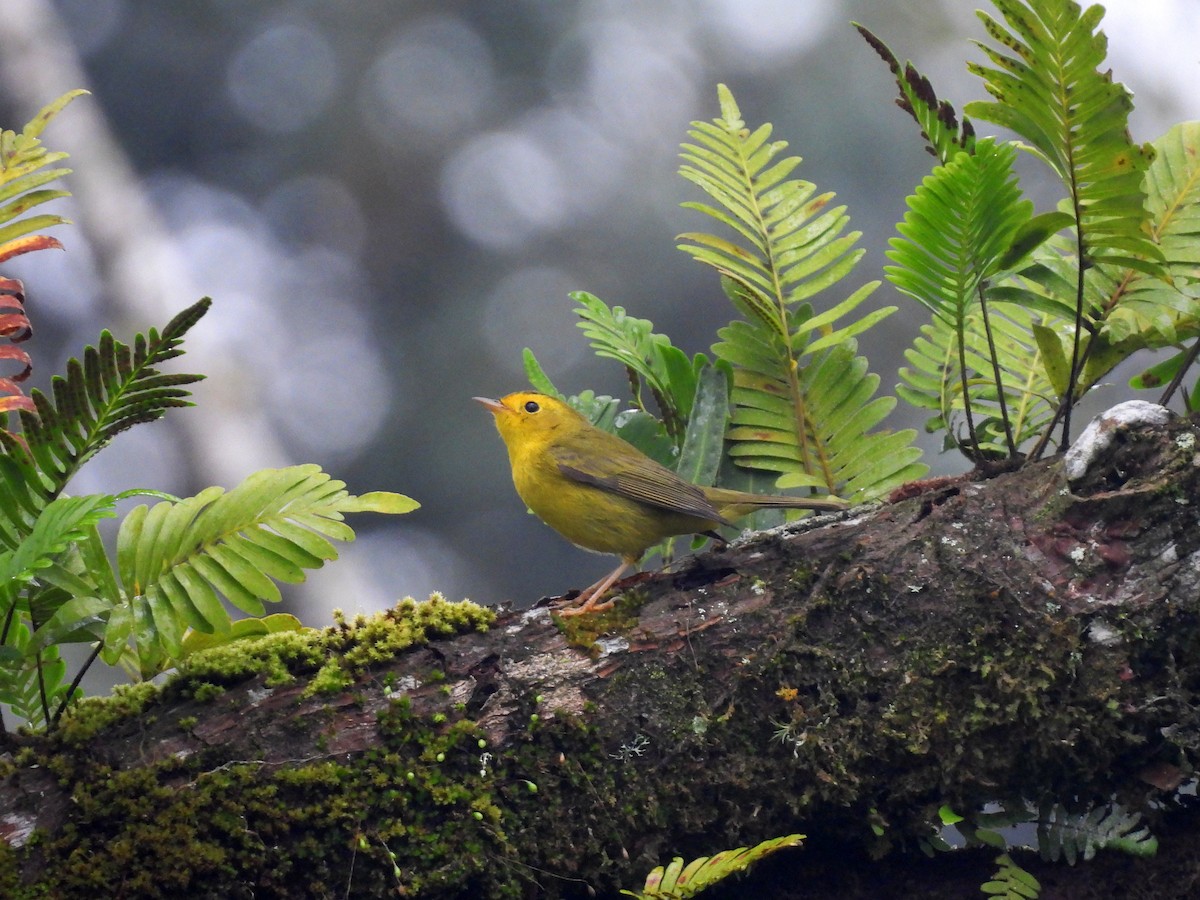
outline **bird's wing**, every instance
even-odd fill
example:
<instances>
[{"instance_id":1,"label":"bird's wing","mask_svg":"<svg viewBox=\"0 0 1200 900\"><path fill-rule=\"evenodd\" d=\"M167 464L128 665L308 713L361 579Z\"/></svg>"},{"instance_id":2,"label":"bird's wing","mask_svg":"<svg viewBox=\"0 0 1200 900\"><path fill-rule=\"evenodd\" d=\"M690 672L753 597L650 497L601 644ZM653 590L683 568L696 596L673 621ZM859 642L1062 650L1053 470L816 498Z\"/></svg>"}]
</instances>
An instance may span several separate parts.
<instances>
[{"instance_id":1,"label":"bird's wing","mask_svg":"<svg viewBox=\"0 0 1200 900\"><path fill-rule=\"evenodd\" d=\"M622 467L614 463L609 471L605 471L605 466L568 448L557 447L550 449L560 472L566 477L578 482L588 484L608 492L667 510L725 524L730 524L707 498L701 488L688 482L669 470L648 459L641 461L634 467Z\"/></svg>"}]
</instances>

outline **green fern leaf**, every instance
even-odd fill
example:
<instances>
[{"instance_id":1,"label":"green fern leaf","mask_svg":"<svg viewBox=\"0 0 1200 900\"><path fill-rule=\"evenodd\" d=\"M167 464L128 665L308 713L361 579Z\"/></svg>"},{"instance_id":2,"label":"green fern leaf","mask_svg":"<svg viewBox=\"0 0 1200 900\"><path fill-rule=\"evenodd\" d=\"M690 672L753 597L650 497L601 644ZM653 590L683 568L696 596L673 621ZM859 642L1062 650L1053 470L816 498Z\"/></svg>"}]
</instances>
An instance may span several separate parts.
<instances>
[{"instance_id":1,"label":"green fern leaf","mask_svg":"<svg viewBox=\"0 0 1200 900\"><path fill-rule=\"evenodd\" d=\"M114 516L115 498L105 495L57 498L42 511L28 536L14 550L0 551L0 592L14 598L19 589L30 582L41 570L46 568L73 543L82 539L87 529L102 519Z\"/></svg>"},{"instance_id":2,"label":"green fern leaf","mask_svg":"<svg viewBox=\"0 0 1200 900\"><path fill-rule=\"evenodd\" d=\"M683 144L681 174L705 191L716 204L684 203L729 228L734 238L700 233L681 234L679 248L721 273L724 290L744 318L719 331L720 342L712 347L715 356L733 367L733 404L729 454L742 466L789 475L790 482L839 493L845 484L836 474L843 469L824 442L830 430L819 423L814 409L823 402L806 392L838 386L837 379L813 378L806 372L894 310L885 308L846 324L840 320L855 311L877 285L866 285L819 315L808 300L844 277L861 257L856 231L847 233L844 207L831 207L832 194L817 194L814 184L788 178L800 161L798 157L777 158L787 143L770 140L770 125L748 130L730 91L722 84L718 89L722 115L713 122L695 122L689 132L692 142ZM879 422L870 412L854 422ZM857 497L865 500L878 485Z\"/></svg>"},{"instance_id":3,"label":"green fern leaf","mask_svg":"<svg viewBox=\"0 0 1200 900\"><path fill-rule=\"evenodd\" d=\"M1167 276L1161 279L1133 269L1122 272L1104 271L1093 276L1093 287L1108 312L1099 335L1103 348L1115 347L1120 354L1106 369L1094 364L1087 373L1091 384L1103 377L1115 365L1137 350L1163 348L1200 334L1200 221L1200 122L1178 124L1152 144L1157 154L1145 177L1146 204L1150 214L1150 237L1164 254Z\"/></svg>"},{"instance_id":4,"label":"green fern leaf","mask_svg":"<svg viewBox=\"0 0 1200 900\"><path fill-rule=\"evenodd\" d=\"M974 452L980 452L985 429L975 422L975 404L981 392L1005 401L1004 371L993 347L992 322L983 306L989 279L996 273L1032 217L1032 203L1022 200L1013 169L1016 148L987 139L977 142L974 154L960 153L946 165L937 167L909 199L909 208L887 255L895 264L884 269L895 286L930 309L952 341L944 358L940 390L950 387L950 376L956 373L959 384L956 389L968 428L967 441ZM999 422L1004 439L999 452L1014 455L1019 441L1007 439L1011 429L1006 404L999 402ZM971 390L972 372L966 358L982 345L985 361L976 390ZM942 396L938 405L946 422L951 405Z\"/></svg>"},{"instance_id":5,"label":"green fern leaf","mask_svg":"<svg viewBox=\"0 0 1200 900\"><path fill-rule=\"evenodd\" d=\"M909 209L898 229L902 237L892 239L888 256L896 265L885 267L885 275L900 289L958 328L967 309L977 305L979 286L997 272L1000 261L1012 245L1015 235L1032 217L1032 203L1022 200L1013 168L1017 151L1011 146L988 139L978 142L975 154L960 153L944 166L938 166L909 199Z\"/></svg>"},{"instance_id":6,"label":"green fern leaf","mask_svg":"<svg viewBox=\"0 0 1200 900\"><path fill-rule=\"evenodd\" d=\"M59 703L69 688L65 682L66 664L60 657L58 647L53 645L41 649L35 642L25 621L18 617L11 622L4 645L0 647L0 702L9 706L14 714L34 727L44 726L49 719L49 709Z\"/></svg>"},{"instance_id":7,"label":"green fern leaf","mask_svg":"<svg viewBox=\"0 0 1200 900\"><path fill-rule=\"evenodd\" d=\"M579 304L577 312L583 321L578 323L598 356L614 359L625 367L629 375L635 402L640 409L647 410L649 405L641 395L643 381L658 404L667 433L681 444L696 388L696 371L699 361L695 364L664 335L654 332L652 322L627 315L622 306L609 307L590 293L579 291L569 295Z\"/></svg>"},{"instance_id":8,"label":"green fern leaf","mask_svg":"<svg viewBox=\"0 0 1200 900\"><path fill-rule=\"evenodd\" d=\"M183 336L207 310L211 302L205 298L175 317L161 334L152 329L148 336L137 335L133 349L104 332L97 348L86 347L83 362L71 360L66 375L53 378L50 398L36 390L30 393L36 412L20 411L24 442L0 430L0 539L15 547L14 538L26 532L41 511L60 493L77 470L117 434L137 423L158 419L170 408L190 405L181 386L200 380L200 375L159 373L158 365L180 354Z\"/></svg>"},{"instance_id":9,"label":"green fern leaf","mask_svg":"<svg viewBox=\"0 0 1200 900\"><path fill-rule=\"evenodd\" d=\"M61 168L53 169L47 168L66 158L67 153L45 150L39 138L44 128L69 102L88 92L77 89L64 94L41 110L19 134L9 130L0 131L0 204L0 223L11 223L0 228L0 261L25 251L17 239L39 230L67 222L62 216L49 214L20 218L36 206L69 195L66 190L48 189L44 186L70 173L69 169ZM53 242L44 244L29 244L28 249L58 245Z\"/></svg>"},{"instance_id":10,"label":"green fern leaf","mask_svg":"<svg viewBox=\"0 0 1200 900\"><path fill-rule=\"evenodd\" d=\"M999 897L1005 900L1037 900L1041 892L1041 886L1035 877L1015 863L1007 853L998 856L995 861L999 867L992 880L981 885L982 892L989 897Z\"/></svg>"},{"instance_id":11,"label":"green fern leaf","mask_svg":"<svg viewBox=\"0 0 1200 900\"><path fill-rule=\"evenodd\" d=\"M916 407L936 411L925 426L930 432L946 429L957 444L967 440L957 435L964 414L963 385L965 380L972 404L979 448L990 455L1008 454L1007 440L994 379L991 348L995 347L995 364L1000 369L1007 415L1014 443L1018 448L1041 433L1052 418L1058 392L1054 380L1061 377L1065 384L1067 364L1057 327L1062 321L1025 309L1005 305L1002 312L992 309L989 315L992 337L990 348L977 310L967 314L964 325L966 378L961 377L958 332L940 317L922 327L920 336L904 354L909 365L899 370L903 383L897 386L897 394ZM1043 345L1043 337L1058 355L1048 358Z\"/></svg>"},{"instance_id":12,"label":"green fern leaf","mask_svg":"<svg viewBox=\"0 0 1200 900\"><path fill-rule=\"evenodd\" d=\"M1069 865L1074 865L1077 859L1091 860L1100 849L1117 849L1132 855L1145 857L1152 856L1157 852L1158 841L1142 823L1140 814L1127 811L1116 802L1090 808L1078 813L1071 813L1060 803L1045 803L1040 810L1037 833L1040 852L1043 858L1053 862L1063 857Z\"/></svg>"},{"instance_id":13,"label":"green fern leaf","mask_svg":"<svg viewBox=\"0 0 1200 900\"><path fill-rule=\"evenodd\" d=\"M221 598L248 614L262 616L267 602L276 602L282 597L276 582L301 582L305 569L317 568L338 555L331 541L352 541L354 534L342 517L349 512L406 512L416 507L408 498L379 492L355 498L315 465L257 471L229 492L213 486L191 498L135 507L122 522L117 538L117 571L130 614L110 621L104 639L104 659L114 661L126 654L125 642L132 636L141 676L150 677L162 663L179 658L187 628L208 634L228 632L232 619Z\"/></svg>"},{"instance_id":14,"label":"green fern leaf","mask_svg":"<svg viewBox=\"0 0 1200 900\"><path fill-rule=\"evenodd\" d=\"M733 874L744 871L755 862L784 848L800 845L806 836L799 834L794 834L761 842L751 848L744 847L723 851L711 857L700 857L685 865L682 858L676 857L665 867L657 867L647 876L642 892L622 890L622 894L644 900L684 900L694 896Z\"/></svg>"},{"instance_id":15,"label":"green fern leaf","mask_svg":"<svg viewBox=\"0 0 1200 900\"><path fill-rule=\"evenodd\" d=\"M1101 68L1106 56L1106 38L1097 30L1104 9L1096 4L1082 11L1073 0L1045 0L1034 5L1017 0L994 0L1008 28L984 13L978 13L990 36L1008 52L979 44L993 65L969 64L970 70L981 77L996 101L968 103L967 112L1013 130L1026 139L1058 174L1067 189L1085 257L1092 262L1160 274L1162 254L1143 231L1150 217L1142 201L1142 178L1155 153L1149 145L1134 145L1128 137L1127 118L1133 104L1129 92Z\"/></svg>"},{"instance_id":16,"label":"green fern leaf","mask_svg":"<svg viewBox=\"0 0 1200 900\"><path fill-rule=\"evenodd\" d=\"M1150 214L1149 235L1165 257L1168 278L1156 277L1136 269L1094 268L1085 274L1089 318L1100 323L1093 335L1086 336L1087 362L1078 380L1077 395L1081 395L1107 375L1117 365L1139 350L1165 348L1200 335L1200 253L1196 250L1200 237L1200 121L1178 124L1152 144L1156 155L1145 176L1146 204ZM1075 293L1074 277L1076 263L1071 249L1057 240L1036 255L1034 264L1026 269L1002 299L1047 309L1052 307L1064 316ZM1154 378L1146 386L1155 387Z\"/></svg>"}]
</instances>

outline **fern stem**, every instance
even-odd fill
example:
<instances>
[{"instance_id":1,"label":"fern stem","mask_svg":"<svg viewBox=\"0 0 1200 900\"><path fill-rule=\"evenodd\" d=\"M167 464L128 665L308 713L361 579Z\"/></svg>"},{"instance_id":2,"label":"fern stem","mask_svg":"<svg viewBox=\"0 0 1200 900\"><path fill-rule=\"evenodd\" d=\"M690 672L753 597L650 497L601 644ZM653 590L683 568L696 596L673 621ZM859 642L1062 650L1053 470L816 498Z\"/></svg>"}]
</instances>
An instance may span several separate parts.
<instances>
[{"instance_id":1,"label":"fern stem","mask_svg":"<svg viewBox=\"0 0 1200 900\"><path fill-rule=\"evenodd\" d=\"M42 650L38 648L35 658L39 695L43 716L43 721L48 723L50 719L50 714L45 685L44 670L42 658Z\"/></svg>"},{"instance_id":2,"label":"fern stem","mask_svg":"<svg viewBox=\"0 0 1200 900\"><path fill-rule=\"evenodd\" d=\"M1180 388L1185 375L1200 355L1200 338L1198 338L1189 349L1187 353L1176 372L1161 396L1159 401L1160 405L1166 405L1174 392ZM1191 399L1187 393L1182 394L1186 412L1192 413Z\"/></svg>"},{"instance_id":3,"label":"fern stem","mask_svg":"<svg viewBox=\"0 0 1200 900\"><path fill-rule=\"evenodd\" d=\"M965 347L965 322L963 317L959 316L956 323L956 339L958 355L959 371L965 417L974 460L978 463L981 458L971 407Z\"/></svg>"},{"instance_id":4,"label":"fern stem","mask_svg":"<svg viewBox=\"0 0 1200 900\"><path fill-rule=\"evenodd\" d=\"M1015 459L1017 455L1017 450L1007 408L1001 371L987 307L983 282L977 285L981 313L997 392L997 397L1010 458Z\"/></svg>"},{"instance_id":5,"label":"fern stem","mask_svg":"<svg viewBox=\"0 0 1200 900\"><path fill-rule=\"evenodd\" d=\"M78 688L85 674L98 657L103 647L103 641L98 641L90 654L83 664L66 691L63 699L57 708L52 718L48 719L47 731L51 731L55 728Z\"/></svg>"},{"instance_id":6,"label":"fern stem","mask_svg":"<svg viewBox=\"0 0 1200 900\"><path fill-rule=\"evenodd\" d=\"M1063 398L1062 408L1062 438L1059 445L1065 447L1070 445L1070 414L1075 403L1075 384L1082 366L1079 347L1081 334L1084 329L1084 275L1087 270L1084 261L1084 217L1079 207L1079 187L1075 180L1075 166L1070 167L1070 199L1075 216L1075 258L1078 265L1078 273L1075 277L1075 326L1070 343L1070 375L1067 379L1067 396Z\"/></svg>"},{"instance_id":7,"label":"fern stem","mask_svg":"<svg viewBox=\"0 0 1200 900\"><path fill-rule=\"evenodd\" d=\"M16 598L14 595L5 615L5 619L3 628L0 632L0 646L6 645L16 610Z\"/></svg>"}]
</instances>

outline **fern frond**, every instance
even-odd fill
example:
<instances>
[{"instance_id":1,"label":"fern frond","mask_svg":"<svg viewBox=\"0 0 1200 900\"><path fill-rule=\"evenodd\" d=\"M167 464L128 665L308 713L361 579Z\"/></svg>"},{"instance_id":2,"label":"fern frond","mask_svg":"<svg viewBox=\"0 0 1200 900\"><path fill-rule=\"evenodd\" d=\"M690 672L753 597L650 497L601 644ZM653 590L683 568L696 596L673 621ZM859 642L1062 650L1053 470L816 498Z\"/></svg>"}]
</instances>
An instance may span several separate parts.
<instances>
[{"instance_id":1,"label":"fern frond","mask_svg":"<svg viewBox=\"0 0 1200 900\"><path fill-rule=\"evenodd\" d=\"M968 313L964 322L966 377L960 368L958 333L940 317L923 326L912 347L904 352L909 366L900 368L901 383L896 389L899 396L914 406L935 412L926 423L926 431L946 430L956 446L962 443L958 427L964 414L963 383L967 386L975 416L975 427L980 451L991 456L1008 454L1007 438L1000 412L991 352L994 347L1004 392L1005 407L1014 444L1018 448L1042 432L1052 418L1058 395L1050 373L1054 369L1045 359L1039 342L1033 339L1038 330L1062 321L1015 306L989 312L993 340L989 347L978 310Z\"/></svg>"},{"instance_id":2,"label":"fern frond","mask_svg":"<svg viewBox=\"0 0 1200 900\"><path fill-rule=\"evenodd\" d=\"M1177 125L1153 143L1155 157L1145 176L1146 205L1150 213L1149 234L1166 259L1166 279L1137 270L1094 267L1085 273L1086 296L1090 317L1102 324L1083 339L1087 358L1077 381L1076 396L1080 396L1128 357L1141 350L1158 350L1200 336L1200 241L1200 122L1190 122ZM1064 240L1054 240L1035 255L1034 263L1002 289L1005 299L1044 309L1054 308L1066 315L1076 287L1077 261ZM1163 380L1140 383L1144 387L1160 386L1170 379L1181 380L1184 373L1177 367L1167 369ZM1176 362L1184 362L1187 355L1181 354Z\"/></svg>"},{"instance_id":3,"label":"fern frond","mask_svg":"<svg viewBox=\"0 0 1200 900\"><path fill-rule=\"evenodd\" d=\"M1149 215L1142 201L1142 178L1155 153L1149 145L1133 145L1127 129L1132 100L1129 91L1100 68L1106 58L1107 40L1098 29L1104 10L1097 4L1083 10L1072 0L1044 0L1033 5L1019 0L993 0L1008 28L983 12L978 13L989 35L1005 49L999 50L977 42L993 65L969 64L970 70L981 77L995 101L968 103L969 113L1009 128L1025 138L1060 177L1069 194L1085 258L1092 263L1132 268L1159 274L1162 255L1143 231Z\"/></svg>"},{"instance_id":4,"label":"fern frond","mask_svg":"<svg viewBox=\"0 0 1200 900\"><path fill-rule=\"evenodd\" d=\"M895 77L900 95L895 102L916 121L928 143L927 150L944 163L948 162L960 151L974 152L975 134L973 124L964 116L960 126L953 106L947 101L939 101L929 80L918 71L911 62L906 62L903 67L885 43L859 23L852 23L866 41L883 60Z\"/></svg>"},{"instance_id":5,"label":"fern frond","mask_svg":"<svg viewBox=\"0 0 1200 900\"><path fill-rule=\"evenodd\" d=\"M953 343L943 365L957 371L971 451L978 455L983 437L974 420L973 393L969 386L970 368L965 357L983 341L986 364L980 371L983 378L992 380L991 395L999 402L999 420L1005 440L1001 453L1015 455L1017 443L1009 421L1002 370L990 344L995 342L987 309L983 305L988 280L999 270L1017 236L1032 218L1032 204L1022 199L1013 168L1016 148L987 139L977 142L974 153L959 153L947 164L936 168L908 200L909 208L887 255L896 264L884 268L887 276L899 290L928 307L952 335Z\"/></svg>"},{"instance_id":6,"label":"fern frond","mask_svg":"<svg viewBox=\"0 0 1200 900\"><path fill-rule=\"evenodd\" d=\"M718 204L684 203L732 229L733 239L699 232L680 235L680 249L719 271L727 295L745 318L721 330L713 354L733 367L732 456L741 466L789 474L791 481L835 493L845 489L837 474L843 467L824 443L828 430L814 412L823 401L807 392L837 386L836 379L814 378L807 371L842 346L852 346L852 337L894 311L890 306L846 324L840 320L856 310L878 284L867 284L819 315L808 300L846 275L863 253L854 247L859 233L845 231L848 220L843 207L831 207L832 194L817 195L813 184L788 178L801 160L797 157L777 158L787 143L770 141L770 125L748 130L729 90L722 84L718 87L722 116L712 122L695 122L689 134L694 143L683 144L681 174L705 191ZM878 421L876 404L862 418L846 420L853 425Z\"/></svg>"},{"instance_id":7,"label":"fern frond","mask_svg":"<svg viewBox=\"0 0 1200 900\"><path fill-rule=\"evenodd\" d=\"M772 348L758 340L760 334L746 322L734 322L718 332L724 341L713 350L736 364L733 398L735 406L727 436L731 444L728 453L742 467L784 474L777 483L779 488L839 486L842 496L862 500L883 495L901 483L921 477L927 469L916 463L921 451L911 445L915 432L871 432L893 408L894 399L874 396L880 379L867 371L867 359L855 356L856 342L852 339L816 354L798 376L797 390L809 399L812 426L806 443L814 451L806 466L794 432L796 417L788 399L788 383L780 374L779 358L771 359ZM809 471L816 461L818 475Z\"/></svg>"},{"instance_id":8,"label":"fern frond","mask_svg":"<svg viewBox=\"0 0 1200 900\"><path fill-rule=\"evenodd\" d=\"M13 602L19 590L31 582L40 571L50 566L71 545L83 539L88 530L101 520L115 516L115 498L107 495L86 495L77 497L58 497L41 512L28 535L13 549L0 552L0 594Z\"/></svg>"},{"instance_id":9,"label":"fern frond","mask_svg":"<svg viewBox=\"0 0 1200 900\"><path fill-rule=\"evenodd\" d=\"M98 347L86 347L82 363L73 358L68 364L66 375L53 378L51 398L36 390L30 393L36 412L20 412L23 442L0 431L0 539L24 532L40 511L60 492L81 466L120 432L138 423L159 419L168 409L191 405L183 386L203 379L201 375L161 373L158 366L182 353L181 343L186 332L205 314L211 302L206 297L173 318L161 334L153 328L147 336L138 334L132 347L116 340L108 331L103 332Z\"/></svg>"},{"instance_id":10,"label":"fern frond","mask_svg":"<svg viewBox=\"0 0 1200 900\"><path fill-rule=\"evenodd\" d=\"M69 102L88 92L81 90L69 91L42 109L19 134L9 130L0 131L0 223L10 223L0 227L0 262L19 253L59 244L51 239L21 240L36 231L68 222L62 216L49 214L20 218L39 204L70 195L68 191L44 187L71 172L65 168L47 168L66 158L65 152L45 150L40 141L41 131Z\"/></svg>"},{"instance_id":11,"label":"fern frond","mask_svg":"<svg viewBox=\"0 0 1200 900\"><path fill-rule=\"evenodd\" d=\"M654 332L652 321L629 316L621 306L609 307L602 301L587 292L580 291L569 294L579 305L576 311L582 320L578 323L598 356L614 359L625 367L628 374L635 402L640 409L647 410L648 405L642 396L642 382L648 387L658 406L667 432L678 442L682 441L697 383L697 370L702 360L692 361L663 334Z\"/></svg>"},{"instance_id":12,"label":"fern frond","mask_svg":"<svg viewBox=\"0 0 1200 900\"><path fill-rule=\"evenodd\" d=\"M993 276L1018 231L1032 217L1032 203L1022 198L1013 169L1016 153L1014 146L987 139L979 141L973 154L959 153L948 163L935 169L908 200L909 209L897 229L902 237L892 239L887 256L895 265L885 267L885 273L895 286L958 329L967 309L977 305L979 285Z\"/></svg>"},{"instance_id":13,"label":"fern frond","mask_svg":"<svg viewBox=\"0 0 1200 900\"><path fill-rule=\"evenodd\" d=\"M59 655L58 647L53 645L39 650L34 643L30 630L24 621L17 619L11 623L4 645L0 647L0 702L9 706L15 715L35 727L45 725L49 721L48 708L58 703L69 687L65 683L66 665Z\"/></svg>"},{"instance_id":14,"label":"fern frond","mask_svg":"<svg viewBox=\"0 0 1200 900\"><path fill-rule=\"evenodd\" d=\"M1160 278L1164 273L1162 250L1147 235L1148 214L1141 181L1155 153L1149 145L1134 145L1128 133L1128 116L1132 106L1131 94L1102 69L1107 49L1106 37L1097 29L1105 11L1097 4L1083 10L1072 0L1044 0L1033 5L1023 0L993 0L1008 28L983 12L978 13L991 37L1004 49L979 44L993 65L968 64L970 70L981 77L995 101L967 104L968 113L1012 129L1031 143L1030 149L1055 171L1066 190L1066 210L1074 222L1076 269L1072 305L1074 309L1068 388L1054 419L1062 418L1062 446L1069 444L1072 414L1085 364L1097 348L1086 346L1086 335L1095 334L1111 309L1098 304L1092 282L1103 269L1140 271ZM1050 437L1047 429L1032 452L1038 456Z\"/></svg>"},{"instance_id":15,"label":"fern frond","mask_svg":"<svg viewBox=\"0 0 1200 900\"><path fill-rule=\"evenodd\" d=\"M1150 234L1166 260L1167 278L1157 278L1133 269L1108 278L1103 285L1106 306L1111 309L1097 338L1106 347L1117 347L1123 354L1112 365L1139 349L1160 349L1200 335L1200 157L1200 122L1186 122L1175 126L1152 144L1157 154L1145 177L1146 203L1151 216ZM1088 373L1093 382L1106 375L1110 367ZM1176 385L1184 374L1176 370Z\"/></svg>"},{"instance_id":16,"label":"fern frond","mask_svg":"<svg viewBox=\"0 0 1200 900\"><path fill-rule=\"evenodd\" d=\"M1008 853L1003 853L995 861L999 868L993 876L992 880L981 885L982 893L990 897L998 897L1004 900L1037 900L1041 892L1041 886L1037 879L1011 859Z\"/></svg>"},{"instance_id":17,"label":"fern frond","mask_svg":"<svg viewBox=\"0 0 1200 900\"><path fill-rule=\"evenodd\" d=\"M405 512L416 507L415 502L397 495L374 494L356 498L314 464L256 471L230 492L213 486L188 499L135 507L122 522L117 538L117 568L128 611L114 625L111 618L102 657L111 664L125 653L124 641L133 635L137 657L144 661L178 657L187 627L206 633L228 631L232 619L220 598L255 617L265 613L264 603L282 599L276 582L301 582L305 572L338 557L332 541L353 541L354 533L343 521L344 513L362 511ZM140 674L145 678L157 672L144 666Z\"/></svg>"},{"instance_id":18,"label":"fern frond","mask_svg":"<svg viewBox=\"0 0 1200 900\"><path fill-rule=\"evenodd\" d=\"M751 848L744 847L723 851L711 857L698 857L685 865L682 857L675 857L669 865L656 867L647 877L643 889L638 892L622 890L622 894L644 900L686 900L731 875L745 870L755 862L784 848L801 845L806 835L794 834L761 842Z\"/></svg>"},{"instance_id":19,"label":"fern frond","mask_svg":"<svg viewBox=\"0 0 1200 900\"><path fill-rule=\"evenodd\" d=\"M74 598L68 593L48 585L33 587L67 550L93 529L100 520L114 515L115 498L105 495L59 497L47 506L15 548L0 552L0 619L5 623L0 632L0 701L9 703L17 713L36 725L50 722L50 711L70 689L63 681L66 669L57 649L60 643L94 640L102 627L100 615L108 606L96 597Z\"/></svg>"},{"instance_id":20,"label":"fern frond","mask_svg":"<svg viewBox=\"0 0 1200 900\"><path fill-rule=\"evenodd\" d=\"M1127 811L1120 804L1113 802L1099 806L1091 807L1079 813L1071 813L1060 803L1046 803L1041 807L1037 831L1039 850L1043 858L1053 862L1063 857L1069 865L1074 865L1077 859L1090 860L1100 849L1117 849L1135 856L1148 857L1157 853L1158 841L1142 823L1140 814Z\"/></svg>"}]
</instances>

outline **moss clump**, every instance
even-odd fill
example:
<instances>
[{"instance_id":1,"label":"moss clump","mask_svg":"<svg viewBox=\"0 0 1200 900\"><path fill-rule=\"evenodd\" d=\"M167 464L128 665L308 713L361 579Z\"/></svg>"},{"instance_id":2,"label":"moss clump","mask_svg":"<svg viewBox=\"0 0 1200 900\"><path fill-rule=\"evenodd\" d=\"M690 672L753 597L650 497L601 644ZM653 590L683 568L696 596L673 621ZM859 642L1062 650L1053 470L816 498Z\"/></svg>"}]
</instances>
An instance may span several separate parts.
<instances>
[{"instance_id":1,"label":"moss clump","mask_svg":"<svg viewBox=\"0 0 1200 900\"><path fill-rule=\"evenodd\" d=\"M324 631L326 649L339 654L342 663L351 671L362 671L372 665L389 660L402 650L416 643L424 643L431 636L456 634L474 630L485 631L494 619L494 613L469 601L451 603L435 592L425 603L418 603L408 597L391 609L370 617L360 615L348 622L340 611L335 611L335 624Z\"/></svg>"},{"instance_id":2,"label":"moss clump","mask_svg":"<svg viewBox=\"0 0 1200 900\"><path fill-rule=\"evenodd\" d=\"M116 686L110 696L85 698L70 706L62 717L56 734L66 745L80 745L92 739L97 733L118 721L140 714L157 697L158 689L153 683L144 682L135 684Z\"/></svg>"},{"instance_id":3,"label":"moss clump","mask_svg":"<svg viewBox=\"0 0 1200 900\"><path fill-rule=\"evenodd\" d=\"M286 631L245 639L203 650L189 656L179 668L179 675L171 681L172 688L191 694L185 686L202 684L231 685L262 675L267 686L278 686L291 682L296 676L309 673L319 668L326 656L322 630L302 629L297 631Z\"/></svg>"},{"instance_id":4,"label":"moss clump","mask_svg":"<svg viewBox=\"0 0 1200 900\"><path fill-rule=\"evenodd\" d=\"M370 616L360 615L348 621L340 610L334 613L334 624L328 628L280 632L246 639L196 652L181 665L178 676L169 683L170 689L198 698L214 686L228 686L262 675L267 686L280 686L300 676L316 674L306 694L344 689L359 674L372 665L389 661L398 653L415 644L423 643L432 637L486 629L494 618L493 612L468 601L450 603L436 593L423 603L406 598L392 608Z\"/></svg>"},{"instance_id":5,"label":"moss clump","mask_svg":"<svg viewBox=\"0 0 1200 900\"><path fill-rule=\"evenodd\" d=\"M637 623L640 610L646 599L642 592L632 591L619 596L612 607L596 612L583 615L566 617L558 615L553 616L554 623L570 645L592 652L593 646L600 637L606 634L625 632Z\"/></svg>"}]
</instances>

